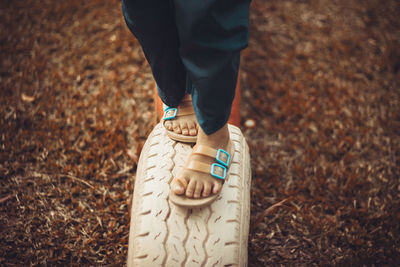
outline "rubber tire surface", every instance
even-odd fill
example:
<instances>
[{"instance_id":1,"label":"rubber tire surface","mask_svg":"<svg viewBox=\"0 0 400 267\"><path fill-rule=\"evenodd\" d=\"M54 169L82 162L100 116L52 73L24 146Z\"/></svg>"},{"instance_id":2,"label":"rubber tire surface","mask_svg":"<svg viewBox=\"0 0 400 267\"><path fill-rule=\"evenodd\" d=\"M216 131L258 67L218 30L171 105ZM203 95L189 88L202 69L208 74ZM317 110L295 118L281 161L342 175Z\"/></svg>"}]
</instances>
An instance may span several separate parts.
<instances>
[{"instance_id":1,"label":"rubber tire surface","mask_svg":"<svg viewBox=\"0 0 400 267\"><path fill-rule=\"evenodd\" d=\"M247 248L250 213L250 185L251 179L250 158L247 144L239 128L229 125L230 134L235 150L229 172L229 179L224 185L218 199L209 206L201 208L183 208L176 206L168 200L170 188L169 182L183 167L192 148L190 144L179 143L170 139L166 134L164 127L159 123L154 129L146 141L140 156L136 178L132 206L129 240L128 259L128 266L237 266L247 266Z\"/></svg>"}]
</instances>

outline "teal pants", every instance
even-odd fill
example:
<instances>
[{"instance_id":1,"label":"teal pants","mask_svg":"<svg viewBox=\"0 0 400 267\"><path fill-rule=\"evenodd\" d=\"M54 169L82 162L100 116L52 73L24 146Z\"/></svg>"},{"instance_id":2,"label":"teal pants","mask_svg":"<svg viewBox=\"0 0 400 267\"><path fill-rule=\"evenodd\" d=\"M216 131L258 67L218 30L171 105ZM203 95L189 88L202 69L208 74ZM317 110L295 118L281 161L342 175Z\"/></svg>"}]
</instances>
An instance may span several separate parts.
<instances>
[{"instance_id":1,"label":"teal pants","mask_svg":"<svg viewBox=\"0 0 400 267\"><path fill-rule=\"evenodd\" d=\"M220 129L228 121L235 92L240 61L240 51L247 46L249 34L249 10L250 0L122 0L122 10L128 27L138 40L149 63L158 88L158 92L162 100L167 106L174 107L178 106L183 96L189 92L192 96L194 109L200 126L206 134L211 134Z\"/></svg>"}]
</instances>

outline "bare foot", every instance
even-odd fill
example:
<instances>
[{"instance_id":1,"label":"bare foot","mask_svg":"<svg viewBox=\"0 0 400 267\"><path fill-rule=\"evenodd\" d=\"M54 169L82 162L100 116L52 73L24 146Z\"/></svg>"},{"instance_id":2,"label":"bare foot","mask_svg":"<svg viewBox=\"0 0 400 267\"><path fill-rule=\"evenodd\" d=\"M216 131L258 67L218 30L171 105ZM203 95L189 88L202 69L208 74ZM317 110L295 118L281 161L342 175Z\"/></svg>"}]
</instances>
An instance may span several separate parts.
<instances>
[{"instance_id":1,"label":"bare foot","mask_svg":"<svg viewBox=\"0 0 400 267\"><path fill-rule=\"evenodd\" d=\"M180 195L186 194L186 197L193 198L207 197L211 194L218 194L221 190L223 180L215 178L210 174L186 169L183 169L181 173L176 177L172 183L172 189L175 194ZM230 138L227 123L220 130L210 135L206 135L203 130L199 127L198 136L196 146L203 145L217 149L222 149L230 153ZM190 161L200 161L211 165L211 164L215 163L215 159L201 155L191 155Z\"/></svg>"},{"instance_id":2,"label":"bare foot","mask_svg":"<svg viewBox=\"0 0 400 267\"><path fill-rule=\"evenodd\" d=\"M182 100L180 105L177 107L178 111L176 117L170 120L165 120L164 125L166 129L175 133L180 134L187 136L196 136L198 133L198 125L196 117L193 110L192 101L191 97L188 93ZM186 115L185 113L190 113Z\"/></svg>"}]
</instances>

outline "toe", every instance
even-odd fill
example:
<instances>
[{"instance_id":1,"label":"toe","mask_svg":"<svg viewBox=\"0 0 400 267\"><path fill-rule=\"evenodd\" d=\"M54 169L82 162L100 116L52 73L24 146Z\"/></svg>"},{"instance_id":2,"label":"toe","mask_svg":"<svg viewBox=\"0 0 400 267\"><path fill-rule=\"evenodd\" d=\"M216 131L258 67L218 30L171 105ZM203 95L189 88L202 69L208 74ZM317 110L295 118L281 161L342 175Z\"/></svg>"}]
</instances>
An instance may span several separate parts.
<instances>
[{"instance_id":1,"label":"toe","mask_svg":"<svg viewBox=\"0 0 400 267\"><path fill-rule=\"evenodd\" d=\"M210 183L206 183L204 184L203 193L203 197L208 197L210 195L211 191L211 185Z\"/></svg>"},{"instance_id":2,"label":"toe","mask_svg":"<svg viewBox=\"0 0 400 267\"><path fill-rule=\"evenodd\" d=\"M218 182L215 182L213 188L213 190L212 190L214 194L218 194L221 190L222 186L222 183Z\"/></svg>"},{"instance_id":3,"label":"toe","mask_svg":"<svg viewBox=\"0 0 400 267\"><path fill-rule=\"evenodd\" d=\"M189 131L189 135L193 136L197 135L197 131L195 123L191 122L192 123L188 123Z\"/></svg>"},{"instance_id":4,"label":"toe","mask_svg":"<svg viewBox=\"0 0 400 267\"><path fill-rule=\"evenodd\" d=\"M196 187L196 181L192 180L191 180L188 185L187 189L186 190L186 196L190 198L192 198Z\"/></svg>"},{"instance_id":5,"label":"toe","mask_svg":"<svg viewBox=\"0 0 400 267\"><path fill-rule=\"evenodd\" d=\"M180 195L184 194L185 192L185 188L184 190L183 184L180 179L176 179L174 182L172 187L175 194Z\"/></svg>"},{"instance_id":6,"label":"toe","mask_svg":"<svg viewBox=\"0 0 400 267\"><path fill-rule=\"evenodd\" d=\"M180 124L179 123L174 121L173 123L172 121L172 127L174 132L180 134L181 132Z\"/></svg>"},{"instance_id":7,"label":"toe","mask_svg":"<svg viewBox=\"0 0 400 267\"><path fill-rule=\"evenodd\" d=\"M171 121L165 121L164 125L167 130L171 131L172 129L172 125Z\"/></svg>"},{"instance_id":8,"label":"toe","mask_svg":"<svg viewBox=\"0 0 400 267\"><path fill-rule=\"evenodd\" d=\"M203 183L199 182L198 183L197 181L196 186L193 197L196 198L200 198L203 187Z\"/></svg>"},{"instance_id":9,"label":"toe","mask_svg":"<svg viewBox=\"0 0 400 267\"><path fill-rule=\"evenodd\" d=\"M187 123L182 123L180 127L181 127L182 133L184 135L189 135L189 131Z\"/></svg>"}]
</instances>

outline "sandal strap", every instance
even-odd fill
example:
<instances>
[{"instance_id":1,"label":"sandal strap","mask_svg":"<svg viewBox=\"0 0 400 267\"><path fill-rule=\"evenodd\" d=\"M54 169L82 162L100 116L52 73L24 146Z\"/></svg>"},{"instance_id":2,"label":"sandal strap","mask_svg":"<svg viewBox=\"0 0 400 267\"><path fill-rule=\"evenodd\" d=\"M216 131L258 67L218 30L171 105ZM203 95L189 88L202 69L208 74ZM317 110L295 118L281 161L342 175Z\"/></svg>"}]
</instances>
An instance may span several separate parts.
<instances>
[{"instance_id":1,"label":"sandal strap","mask_svg":"<svg viewBox=\"0 0 400 267\"><path fill-rule=\"evenodd\" d=\"M182 106L184 107L179 107L178 111L177 116L182 116L195 114L193 107L194 106Z\"/></svg>"},{"instance_id":2,"label":"sandal strap","mask_svg":"<svg viewBox=\"0 0 400 267\"><path fill-rule=\"evenodd\" d=\"M195 114L194 110L192 106L189 106L185 107L179 107L179 111L178 108L169 108L169 107L164 110L163 120L169 120L177 118L175 117L190 115Z\"/></svg>"},{"instance_id":3,"label":"sandal strap","mask_svg":"<svg viewBox=\"0 0 400 267\"><path fill-rule=\"evenodd\" d=\"M228 167L230 160L230 154L224 150L222 149L218 149L218 150L208 146L202 145L195 145L192 151L192 154L196 154L206 156L213 158L215 158L218 163L226 167Z\"/></svg>"},{"instance_id":4,"label":"sandal strap","mask_svg":"<svg viewBox=\"0 0 400 267\"><path fill-rule=\"evenodd\" d=\"M190 94L186 94L181 101L181 102L178 109L178 107L174 108L168 106L164 104L163 107L164 112L163 119L164 120L171 120L177 118L175 117L190 115L196 114L195 113L192 103L192 98Z\"/></svg>"},{"instance_id":5,"label":"sandal strap","mask_svg":"<svg viewBox=\"0 0 400 267\"><path fill-rule=\"evenodd\" d=\"M191 170L201 172L208 174L210 174L214 177L223 180L225 180L227 171L226 167L222 165L217 163L209 164L198 161L190 161L185 168Z\"/></svg>"}]
</instances>

